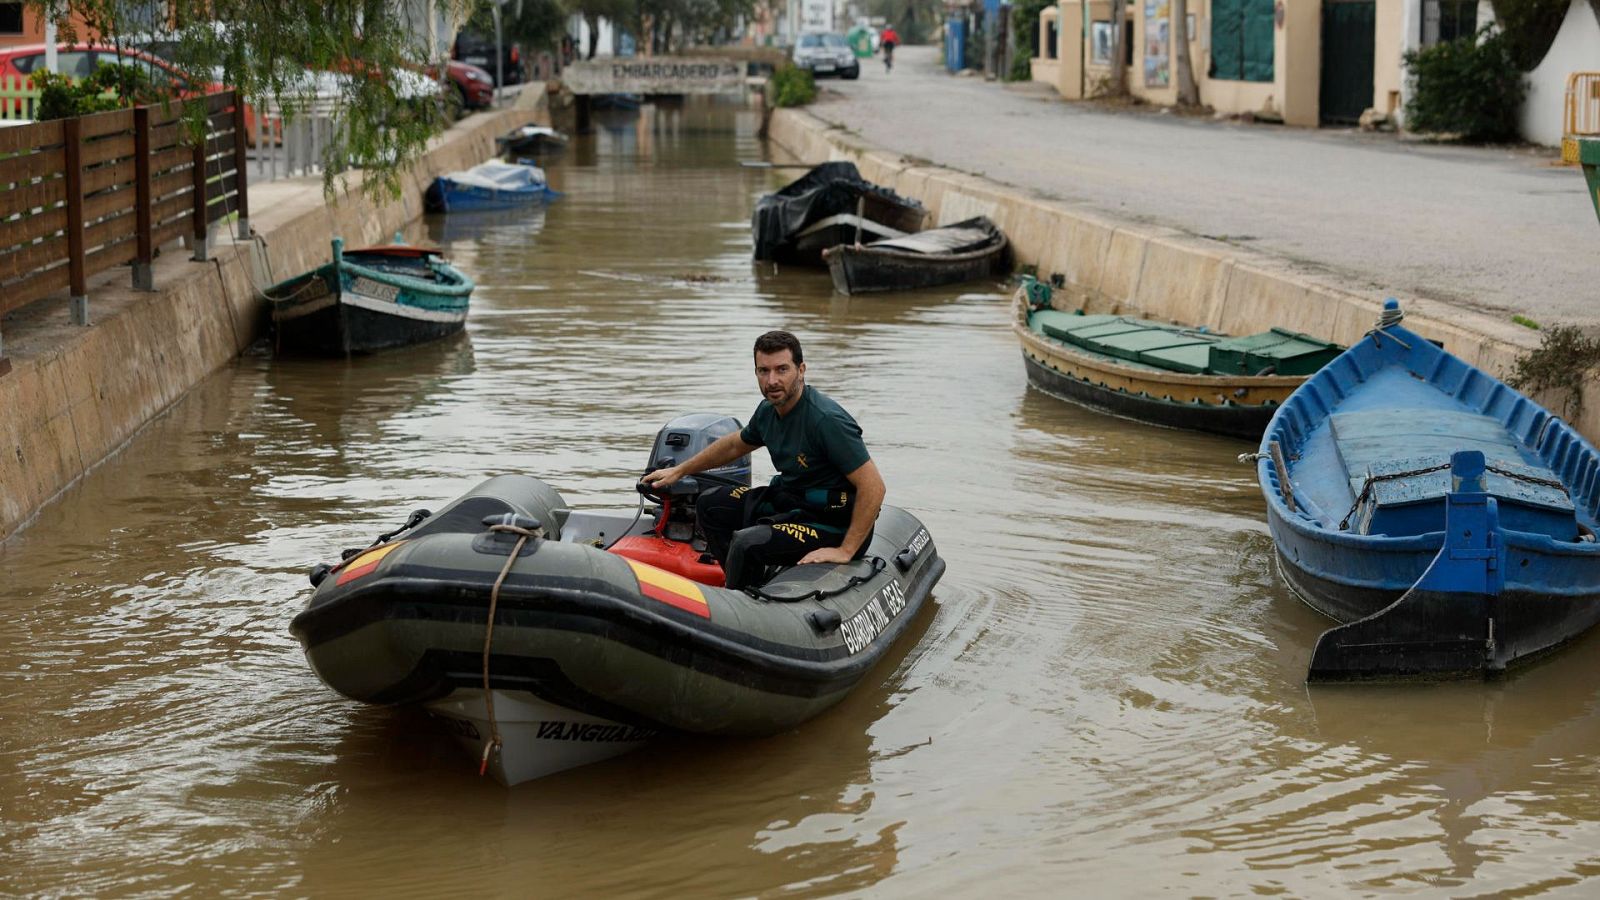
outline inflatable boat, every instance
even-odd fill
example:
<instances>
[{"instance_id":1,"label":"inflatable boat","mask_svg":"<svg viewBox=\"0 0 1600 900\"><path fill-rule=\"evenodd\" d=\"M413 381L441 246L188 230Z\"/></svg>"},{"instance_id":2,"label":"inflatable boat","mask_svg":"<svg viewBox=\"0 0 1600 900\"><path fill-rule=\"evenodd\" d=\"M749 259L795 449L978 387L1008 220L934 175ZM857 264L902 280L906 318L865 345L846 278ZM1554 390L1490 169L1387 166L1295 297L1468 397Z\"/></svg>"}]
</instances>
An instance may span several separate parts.
<instances>
[{"instance_id":1,"label":"inflatable boat","mask_svg":"<svg viewBox=\"0 0 1600 900\"><path fill-rule=\"evenodd\" d=\"M694 498L700 489L716 484L749 484L749 458L678 482L663 494L642 492L637 513L572 511L553 487L531 476L503 475L489 479L432 515L419 509L400 529L311 572L314 594L290 625L316 674L332 689L353 700L377 704L421 704L444 723L496 778L509 785L631 750L661 732L756 736L789 730L843 699L902 636L946 568L927 529L907 511L884 505L865 556L853 563L800 565L765 573L758 588L729 590L696 528ZM671 421L657 436L649 468L672 465L740 426L733 418L698 413Z\"/></svg>"}]
</instances>

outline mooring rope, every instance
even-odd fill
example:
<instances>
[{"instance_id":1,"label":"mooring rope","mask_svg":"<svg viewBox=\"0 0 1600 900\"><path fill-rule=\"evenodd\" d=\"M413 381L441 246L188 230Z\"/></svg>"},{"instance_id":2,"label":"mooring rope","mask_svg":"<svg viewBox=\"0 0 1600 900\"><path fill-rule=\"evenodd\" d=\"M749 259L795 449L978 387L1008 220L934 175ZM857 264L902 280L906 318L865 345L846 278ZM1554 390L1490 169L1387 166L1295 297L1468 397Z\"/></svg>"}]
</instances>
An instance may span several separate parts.
<instances>
[{"instance_id":1,"label":"mooring rope","mask_svg":"<svg viewBox=\"0 0 1600 900\"><path fill-rule=\"evenodd\" d=\"M1394 308L1383 308L1378 321L1372 329L1366 333L1370 336L1382 335L1389 338L1408 350L1412 349L1411 345L1406 341L1391 334L1386 330L1390 327L1398 325L1404 319L1404 312L1398 306Z\"/></svg>"},{"instance_id":2,"label":"mooring rope","mask_svg":"<svg viewBox=\"0 0 1600 900\"><path fill-rule=\"evenodd\" d=\"M542 529L530 529L508 524L497 524L489 527L489 531L515 534L519 537L494 583L491 593L482 658L482 679L491 738L486 744L480 763L480 777L486 773L491 754L500 750L502 742L494 709L493 693L490 687L489 666L496 611L500 589L510 569L528 540L542 536Z\"/></svg>"}]
</instances>

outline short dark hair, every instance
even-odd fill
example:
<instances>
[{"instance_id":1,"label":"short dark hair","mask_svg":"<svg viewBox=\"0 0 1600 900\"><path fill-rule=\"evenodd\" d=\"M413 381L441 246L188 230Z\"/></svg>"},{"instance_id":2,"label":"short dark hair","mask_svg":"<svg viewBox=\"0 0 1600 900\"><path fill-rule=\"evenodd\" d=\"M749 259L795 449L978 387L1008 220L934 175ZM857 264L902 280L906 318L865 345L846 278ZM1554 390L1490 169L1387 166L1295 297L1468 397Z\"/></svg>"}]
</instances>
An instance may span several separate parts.
<instances>
[{"instance_id":1,"label":"short dark hair","mask_svg":"<svg viewBox=\"0 0 1600 900\"><path fill-rule=\"evenodd\" d=\"M757 339L754 346L754 354L773 354L785 349L791 351L793 361L797 366L803 363L803 355L799 340L791 333L779 330L766 332Z\"/></svg>"}]
</instances>

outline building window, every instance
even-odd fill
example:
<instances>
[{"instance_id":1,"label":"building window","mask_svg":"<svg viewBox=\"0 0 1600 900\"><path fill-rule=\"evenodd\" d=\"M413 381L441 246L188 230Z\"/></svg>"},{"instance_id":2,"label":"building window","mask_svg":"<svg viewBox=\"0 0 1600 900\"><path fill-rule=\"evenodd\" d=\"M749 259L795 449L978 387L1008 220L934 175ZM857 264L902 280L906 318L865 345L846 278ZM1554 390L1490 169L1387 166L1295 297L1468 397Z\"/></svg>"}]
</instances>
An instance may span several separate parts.
<instances>
[{"instance_id":1,"label":"building window","mask_svg":"<svg viewBox=\"0 0 1600 900\"><path fill-rule=\"evenodd\" d=\"M1045 57L1048 59L1058 59L1058 32L1057 21L1054 19L1050 19L1047 24L1045 51Z\"/></svg>"},{"instance_id":2,"label":"building window","mask_svg":"<svg viewBox=\"0 0 1600 900\"><path fill-rule=\"evenodd\" d=\"M1422 35L1422 45L1427 46L1474 35L1476 30L1478 7L1478 0L1423 0Z\"/></svg>"},{"instance_id":3,"label":"building window","mask_svg":"<svg viewBox=\"0 0 1600 900\"><path fill-rule=\"evenodd\" d=\"M1210 77L1220 80L1270 82L1274 80L1274 45L1275 39L1274 0L1214 0L1212 7L1212 36Z\"/></svg>"},{"instance_id":4,"label":"building window","mask_svg":"<svg viewBox=\"0 0 1600 900\"><path fill-rule=\"evenodd\" d=\"M23 30L23 4L19 2L0 2L0 34L21 34Z\"/></svg>"}]
</instances>

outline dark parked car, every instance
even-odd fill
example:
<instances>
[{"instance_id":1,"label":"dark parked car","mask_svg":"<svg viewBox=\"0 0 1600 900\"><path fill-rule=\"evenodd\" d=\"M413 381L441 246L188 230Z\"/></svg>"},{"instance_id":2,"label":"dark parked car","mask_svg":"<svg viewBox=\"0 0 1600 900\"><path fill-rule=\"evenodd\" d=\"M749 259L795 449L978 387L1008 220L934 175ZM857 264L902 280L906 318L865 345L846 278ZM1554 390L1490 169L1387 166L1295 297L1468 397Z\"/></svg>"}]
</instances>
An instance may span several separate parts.
<instances>
[{"instance_id":1,"label":"dark parked car","mask_svg":"<svg viewBox=\"0 0 1600 900\"><path fill-rule=\"evenodd\" d=\"M452 52L452 58L482 68L493 78L498 78L495 57L496 44L492 34L487 35L464 29L457 36ZM512 42L505 42L501 57L504 85L518 84L523 81L522 58L519 45Z\"/></svg>"}]
</instances>

